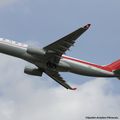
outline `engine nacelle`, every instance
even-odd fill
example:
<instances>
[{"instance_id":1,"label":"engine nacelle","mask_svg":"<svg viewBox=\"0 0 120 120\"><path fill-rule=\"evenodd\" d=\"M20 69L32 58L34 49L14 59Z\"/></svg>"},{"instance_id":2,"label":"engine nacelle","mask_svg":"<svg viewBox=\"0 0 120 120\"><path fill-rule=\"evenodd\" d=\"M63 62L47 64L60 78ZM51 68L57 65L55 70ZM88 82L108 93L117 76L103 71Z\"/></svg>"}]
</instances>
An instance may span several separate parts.
<instances>
[{"instance_id":1,"label":"engine nacelle","mask_svg":"<svg viewBox=\"0 0 120 120\"><path fill-rule=\"evenodd\" d=\"M25 74L37 76L42 76L43 72L43 71L37 68L27 67L25 67L24 72Z\"/></svg>"},{"instance_id":2,"label":"engine nacelle","mask_svg":"<svg viewBox=\"0 0 120 120\"><path fill-rule=\"evenodd\" d=\"M42 49L34 47L30 47L30 45L27 49L27 53L31 54L32 55L40 56L44 56L46 52Z\"/></svg>"}]
</instances>

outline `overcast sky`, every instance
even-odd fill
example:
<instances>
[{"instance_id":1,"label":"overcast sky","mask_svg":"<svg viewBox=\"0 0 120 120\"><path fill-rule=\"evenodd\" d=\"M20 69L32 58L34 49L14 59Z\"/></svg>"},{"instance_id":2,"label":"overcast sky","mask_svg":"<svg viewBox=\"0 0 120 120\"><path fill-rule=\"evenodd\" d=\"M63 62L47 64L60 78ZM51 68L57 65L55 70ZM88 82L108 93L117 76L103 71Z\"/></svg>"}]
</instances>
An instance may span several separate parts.
<instances>
[{"instance_id":1,"label":"overcast sky","mask_svg":"<svg viewBox=\"0 0 120 120\"><path fill-rule=\"evenodd\" d=\"M105 0L95 1L97 0L51 0L53 1L47 0L18 0L0 0L0 37L11 39L20 42L31 44L42 47L58 39L80 27L88 23L92 24L91 25L90 29L85 33L81 37L77 42L70 52L67 52L67 55L99 64L107 64L112 62L120 58L119 48L120 42L120 1L118 0L113 1ZM78 88L76 91L70 91L65 89L59 85L55 83L52 79L45 75L41 78L26 75L23 73L25 65L28 65L28 63L22 60L1 54L0 55L0 120L58 120L84 120L86 116L103 116L120 117L120 81L116 79L92 78L66 73L61 75L66 78L69 84Z\"/></svg>"}]
</instances>

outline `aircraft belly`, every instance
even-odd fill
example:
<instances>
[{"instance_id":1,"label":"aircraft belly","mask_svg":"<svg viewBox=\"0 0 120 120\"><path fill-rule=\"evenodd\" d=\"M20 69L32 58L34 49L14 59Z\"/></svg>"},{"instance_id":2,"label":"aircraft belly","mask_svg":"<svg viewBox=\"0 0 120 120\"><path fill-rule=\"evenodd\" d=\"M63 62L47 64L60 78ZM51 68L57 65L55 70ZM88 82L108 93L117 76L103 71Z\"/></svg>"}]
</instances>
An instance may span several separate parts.
<instances>
[{"instance_id":1,"label":"aircraft belly","mask_svg":"<svg viewBox=\"0 0 120 120\"><path fill-rule=\"evenodd\" d=\"M66 61L70 66L70 72L77 74L89 76L102 77L112 77L115 75L113 73L108 71L97 68L92 66L86 65L82 63L74 62L70 61Z\"/></svg>"},{"instance_id":2,"label":"aircraft belly","mask_svg":"<svg viewBox=\"0 0 120 120\"><path fill-rule=\"evenodd\" d=\"M56 70L60 72L69 72L70 68L70 65L67 63L63 61L60 61Z\"/></svg>"}]
</instances>

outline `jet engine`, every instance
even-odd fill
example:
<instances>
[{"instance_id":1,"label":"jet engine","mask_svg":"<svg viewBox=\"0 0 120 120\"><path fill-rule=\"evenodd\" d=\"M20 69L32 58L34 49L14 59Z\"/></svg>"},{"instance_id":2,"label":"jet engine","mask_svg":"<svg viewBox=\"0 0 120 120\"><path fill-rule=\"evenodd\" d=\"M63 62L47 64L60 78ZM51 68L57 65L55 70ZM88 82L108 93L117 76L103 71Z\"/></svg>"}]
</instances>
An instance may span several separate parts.
<instances>
[{"instance_id":1,"label":"jet engine","mask_svg":"<svg viewBox=\"0 0 120 120\"><path fill-rule=\"evenodd\" d=\"M37 76L42 76L43 72L43 71L37 68L27 67L25 67L24 72L25 74Z\"/></svg>"},{"instance_id":2,"label":"jet engine","mask_svg":"<svg viewBox=\"0 0 120 120\"><path fill-rule=\"evenodd\" d=\"M32 54L30 55L43 56L45 55L45 51L42 49L34 47L30 47L30 45L27 49L27 53Z\"/></svg>"}]
</instances>

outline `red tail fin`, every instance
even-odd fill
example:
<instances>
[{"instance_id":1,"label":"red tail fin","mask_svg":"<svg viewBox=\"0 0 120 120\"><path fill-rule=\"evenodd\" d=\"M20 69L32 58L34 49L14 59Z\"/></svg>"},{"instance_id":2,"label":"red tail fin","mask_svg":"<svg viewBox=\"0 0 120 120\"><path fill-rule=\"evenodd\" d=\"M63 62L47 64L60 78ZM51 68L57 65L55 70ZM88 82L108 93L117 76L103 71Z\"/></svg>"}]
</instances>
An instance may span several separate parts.
<instances>
[{"instance_id":1,"label":"red tail fin","mask_svg":"<svg viewBox=\"0 0 120 120\"><path fill-rule=\"evenodd\" d=\"M107 67L111 69L113 71L120 70L120 59L106 66Z\"/></svg>"}]
</instances>

